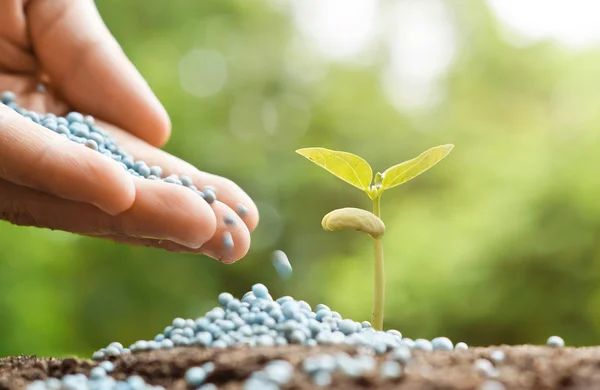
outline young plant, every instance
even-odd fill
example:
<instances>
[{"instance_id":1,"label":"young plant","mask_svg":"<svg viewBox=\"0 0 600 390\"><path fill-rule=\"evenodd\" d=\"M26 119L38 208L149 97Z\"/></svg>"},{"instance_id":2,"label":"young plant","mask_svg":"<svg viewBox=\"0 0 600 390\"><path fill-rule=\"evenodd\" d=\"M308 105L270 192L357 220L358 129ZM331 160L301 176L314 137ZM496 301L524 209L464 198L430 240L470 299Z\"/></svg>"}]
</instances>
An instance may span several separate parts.
<instances>
[{"instance_id":1,"label":"young plant","mask_svg":"<svg viewBox=\"0 0 600 390\"><path fill-rule=\"evenodd\" d=\"M323 218L322 225L325 230L355 229L370 235L374 241L374 294L372 318L372 326L378 330L383 330L383 313L385 289L384 274L384 262L382 238L386 227L381 219L381 208L380 203L383 192L389 189L400 185L412 179L431 168L448 155L453 148L452 143L431 148L415 158L390 167L382 173L376 173L374 177L371 166L362 158L354 154L317 147L300 149L296 152L328 171L335 176L365 192L372 201L373 212L352 208L345 208L332 211Z\"/></svg>"}]
</instances>

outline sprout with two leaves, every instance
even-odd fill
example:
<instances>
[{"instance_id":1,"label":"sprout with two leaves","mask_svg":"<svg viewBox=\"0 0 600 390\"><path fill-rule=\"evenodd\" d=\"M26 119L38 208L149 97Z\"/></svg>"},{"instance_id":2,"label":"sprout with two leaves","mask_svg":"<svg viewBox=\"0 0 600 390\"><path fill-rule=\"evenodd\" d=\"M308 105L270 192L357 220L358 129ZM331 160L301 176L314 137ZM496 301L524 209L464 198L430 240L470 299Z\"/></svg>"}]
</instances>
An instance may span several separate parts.
<instances>
[{"instance_id":1,"label":"sprout with two leaves","mask_svg":"<svg viewBox=\"0 0 600 390\"><path fill-rule=\"evenodd\" d=\"M374 258L374 296L372 318L372 326L378 330L383 330L383 314L385 287L384 278L384 263L382 237L385 231L385 225L381 219L380 204L381 197L384 191L402 184L412 179L431 168L448 155L454 147L451 143L431 148L415 158L390 167L382 173L376 173L374 179L371 166L362 158L354 154L317 147L300 149L295 151L344 181L364 191L372 201L373 207L373 212L354 208L344 208L332 211L323 218L322 223L323 229L331 231L346 229L353 229L364 232L373 238L375 251Z\"/></svg>"}]
</instances>

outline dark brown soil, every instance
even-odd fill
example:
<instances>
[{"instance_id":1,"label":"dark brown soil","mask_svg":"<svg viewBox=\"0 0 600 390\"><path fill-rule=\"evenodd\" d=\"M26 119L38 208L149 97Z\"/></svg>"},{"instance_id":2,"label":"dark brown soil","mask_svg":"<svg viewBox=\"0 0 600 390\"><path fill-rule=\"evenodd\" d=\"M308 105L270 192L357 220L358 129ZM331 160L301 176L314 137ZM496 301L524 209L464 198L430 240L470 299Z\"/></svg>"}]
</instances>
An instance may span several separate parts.
<instances>
[{"instance_id":1,"label":"dark brown soil","mask_svg":"<svg viewBox=\"0 0 600 390\"><path fill-rule=\"evenodd\" d=\"M327 388L350 390L370 388L379 389L465 390L478 389L486 380L474 368L473 362L478 358L488 358L491 351L502 350L505 354L504 362L496 364L499 374L495 380L503 383L507 389L600 389L600 347L554 349L532 346L503 346L448 352L443 351L429 352L413 351L413 360L405 369L404 375L396 381L383 381L375 374L357 379L334 375L333 384ZM120 380L134 374L141 375L148 383L164 386L169 389L187 389L183 376L187 368L210 361L215 363L216 369L209 377L207 382L214 383L221 389L241 389L245 379L253 372L261 369L268 360L285 359L298 367L288 389L316 389L298 366L306 356L343 350L353 353L351 347L318 347L286 346L288 347L234 348L225 350L193 348L180 348L127 355L112 359L117 367L111 375ZM66 374L83 372L87 374L97 363L91 361L71 358L62 359L29 357L21 356L0 359L0 390L21 389L32 380L43 379L49 376L60 377Z\"/></svg>"}]
</instances>

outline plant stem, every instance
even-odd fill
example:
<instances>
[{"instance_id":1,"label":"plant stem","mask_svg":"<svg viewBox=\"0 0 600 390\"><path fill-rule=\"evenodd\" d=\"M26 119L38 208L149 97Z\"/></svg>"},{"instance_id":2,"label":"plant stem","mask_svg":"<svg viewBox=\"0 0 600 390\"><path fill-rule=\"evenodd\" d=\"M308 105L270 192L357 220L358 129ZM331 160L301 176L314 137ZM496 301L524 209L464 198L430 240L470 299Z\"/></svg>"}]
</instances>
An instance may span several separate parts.
<instances>
[{"instance_id":1,"label":"plant stem","mask_svg":"<svg viewBox=\"0 0 600 390\"><path fill-rule=\"evenodd\" d=\"M372 325L375 330L383 330L384 299L385 293L384 266L384 260L382 238L374 239L374 294L372 318ZM380 210L380 195L373 199L373 214L380 218L381 213Z\"/></svg>"}]
</instances>

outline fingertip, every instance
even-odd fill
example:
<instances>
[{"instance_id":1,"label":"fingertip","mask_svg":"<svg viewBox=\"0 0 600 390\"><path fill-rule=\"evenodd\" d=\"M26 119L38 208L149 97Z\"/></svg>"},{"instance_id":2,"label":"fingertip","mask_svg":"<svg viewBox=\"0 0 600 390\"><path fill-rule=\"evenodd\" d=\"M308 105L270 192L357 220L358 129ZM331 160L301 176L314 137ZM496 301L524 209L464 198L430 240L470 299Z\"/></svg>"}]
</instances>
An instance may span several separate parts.
<instances>
[{"instance_id":1,"label":"fingertip","mask_svg":"<svg viewBox=\"0 0 600 390\"><path fill-rule=\"evenodd\" d=\"M97 200L91 203L110 215L118 215L130 209L134 204L136 197L136 188L132 176L123 169L114 161L104 156L97 156L95 151L93 158L102 158L106 160L107 164L90 164L91 174L97 179L99 183L108 183L110 184L100 186L97 195Z\"/></svg>"},{"instance_id":2,"label":"fingertip","mask_svg":"<svg viewBox=\"0 0 600 390\"><path fill-rule=\"evenodd\" d=\"M241 207L245 208L245 212L240 213L240 218L244 221L248 228L249 232L253 232L256 228L259 222L260 218L259 212L257 207L253 201L252 202L248 196L248 201L240 203L241 204L237 207Z\"/></svg>"},{"instance_id":3,"label":"fingertip","mask_svg":"<svg viewBox=\"0 0 600 390\"><path fill-rule=\"evenodd\" d=\"M250 248L251 242L251 237L248 230L244 229L245 231L236 232L232 234L232 239L234 243L234 250L226 250L222 251L218 258L219 261L225 264L232 264L240 260L245 257L248 253ZM220 239L223 241L223 238Z\"/></svg>"},{"instance_id":4,"label":"fingertip","mask_svg":"<svg viewBox=\"0 0 600 390\"><path fill-rule=\"evenodd\" d=\"M225 204L217 201L211 204L217 219L216 231L214 235L210 240L206 242L201 251L208 256L228 265L236 262L243 258L249 251L251 240L248 228L242 219L229 207Z\"/></svg>"},{"instance_id":5,"label":"fingertip","mask_svg":"<svg viewBox=\"0 0 600 390\"><path fill-rule=\"evenodd\" d=\"M209 205L197 194L190 189L172 184L165 183L165 185L173 187L173 190L178 192L177 197L178 201L177 210L178 218L180 218L180 223L177 229L177 234L170 239L189 248L198 249L212 238L216 232L218 223L215 214Z\"/></svg>"},{"instance_id":6,"label":"fingertip","mask_svg":"<svg viewBox=\"0 0 600 390\"><path fill-rule=\"evenodd\" d=\"M217 259L222 263L227 264L232 264L237 262L246 256L249 250L249 247L250 239L248 239L248 245L244 250L235 252L235 255L229 255L221 256Z\"/></svg>"},{"instance_id":7,"label":"fingertip","mask_svg":"<svg viewBox=\"0 0 600 390\"><path fill-rule=\"evenodd\" d=\"M224 203L231 207L247 226L249 232L253 232L257 227L259 220L259 212L257 206L246 192L236 183L229 179L215 175L209 174L209 178L208 183L217 187L217 197Z\"/></svg>"},{"instance_id":8,"label":"fingertip","mask_svg":"<svg viewBox=\"0 0 600 390\"><path fill-rule=\"evenodd\" d=\"M140 97L140 101L136 102L130 99L130 111L131 115L125 118L118 118L115 114L115 123L122 128L127 130L152 146L159 148L164 146L168 141L171 135L172 125L170 118L165 108L151 90L149 86L146 84L148 92Z\"/></svg>"},{"instance_id":9,"label":"fingertip","mask_svg":"<svg viewBox=\"0 0 600 390\"><path fill-rule=\"evenodd\" d=\"M152 145L159 148L164 146L168 141L171 135L172 129L172 124L169 116L166 110L158 100L156 100L157 109L148 116L150 122L149 127L155 130L148 132L147 129L141 134L147 138L148 138L147 142Z\"/></svg>"}]
</instances>

